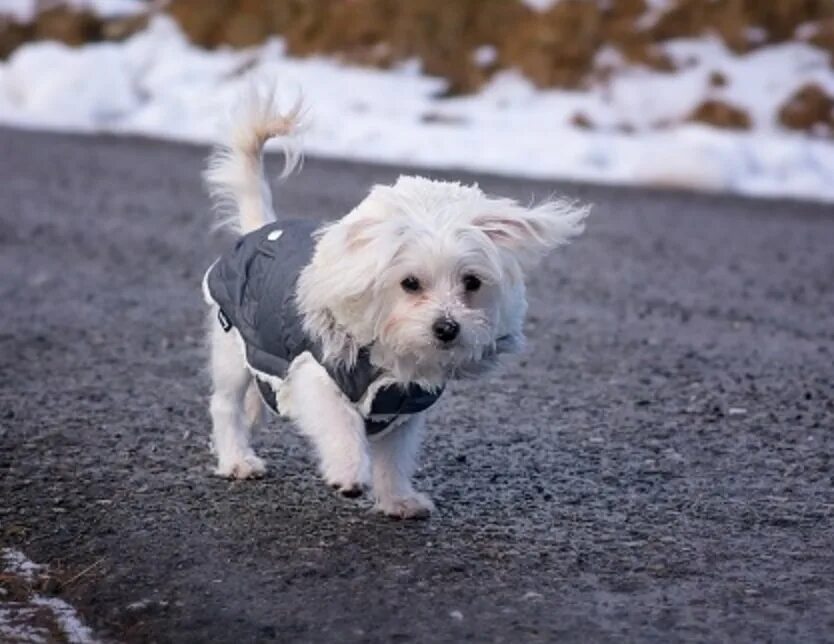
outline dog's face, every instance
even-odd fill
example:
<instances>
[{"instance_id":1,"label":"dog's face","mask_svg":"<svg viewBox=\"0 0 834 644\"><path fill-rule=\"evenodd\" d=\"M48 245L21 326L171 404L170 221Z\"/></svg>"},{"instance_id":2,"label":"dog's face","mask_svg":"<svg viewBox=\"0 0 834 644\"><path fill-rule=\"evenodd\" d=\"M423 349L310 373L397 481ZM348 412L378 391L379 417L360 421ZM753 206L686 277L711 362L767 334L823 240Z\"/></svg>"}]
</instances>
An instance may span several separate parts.
<instances>
[{"instance_id":1,"label":"dog's face","mask_svg":"<svg viewBox=\"0 0 834 644\"><path fill-rule=\"evenodd\" d=\"M499 336L508 344L511 337L519 341L524 310L523 283L510 277L514 267L507 264L481 231L453 217L446 225L433 228L411 225L394 232L402 246L385 271L380 275L368 310L372 310L373 330L368 329L385 364L395 363L402 369L410 369L425 378L446 377L461 369L469 369L489 355L494 355ZM397 243L389 238L382 243Z\"/></svg>"},{"instance_id":2,"label":"dog's face","mask_svg":"<svg viewBox=\"0 0 834 644\"><path fill-rule=\"evenodd\" d=\"M350 360L359 346L371 346L373 359L391 371L397 379L436 385L455 375L477 372L500 352L517 350L523 343L522 324L526 307L522 268L530 258L578 233L586 211L560 201L525 209L510 200L489 198L476 188L406 176L391 187L377 187L351 214L322 230L312 264L302 274L299 286L299 301L308 331L322 340L326 356Z\"/></svg>"}]
</instances>

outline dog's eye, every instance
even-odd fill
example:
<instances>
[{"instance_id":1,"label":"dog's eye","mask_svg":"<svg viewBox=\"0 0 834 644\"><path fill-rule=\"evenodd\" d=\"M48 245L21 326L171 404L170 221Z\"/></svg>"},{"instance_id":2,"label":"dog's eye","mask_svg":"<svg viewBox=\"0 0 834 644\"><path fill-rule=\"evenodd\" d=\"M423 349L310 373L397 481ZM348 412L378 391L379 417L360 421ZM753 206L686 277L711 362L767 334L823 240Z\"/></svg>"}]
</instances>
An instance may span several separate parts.
<instances>
[{"instance_id":1,"label":"dog's eye","mask_svg":"<svg viewBox=\"0 0 834 644\"><path fill-rule=\"evenodd\" d=\"M419 281L416 277L412 276L408 276L400 282L401 286L406 292L415 293L421 291L421 285Z\"/></svg>"},{"instance_id":2,"label":"dog's eye","mask_svg":"<svg viewBox=\"0 0 834 644\"><path fill-rule=\"evenodd\" d=\"M468 274L463 277L463 284L466 291L472 292L476 291L480 288L482 283L480 278L472 274Z\"/></svg>"}]
</instances>

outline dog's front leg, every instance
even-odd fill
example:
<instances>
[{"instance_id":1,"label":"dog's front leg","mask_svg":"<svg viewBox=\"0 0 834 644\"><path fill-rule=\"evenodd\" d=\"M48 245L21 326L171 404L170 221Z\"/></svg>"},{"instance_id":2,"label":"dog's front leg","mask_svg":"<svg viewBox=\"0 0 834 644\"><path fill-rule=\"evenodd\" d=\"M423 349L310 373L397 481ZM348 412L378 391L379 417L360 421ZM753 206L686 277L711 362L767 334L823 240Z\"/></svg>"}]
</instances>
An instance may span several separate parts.
<instances>
[{"instance_id":1,"label":"dog's front leg","mask_svg":"<svg viewBox=\"0 0 834 644\"><path fill-rule=\"evenodd\" d=\"M379 437L371 440L373 479L373 489L377 510L389 516L400 518L424 518L429 516L434 509L434 505L427 495L418 492L412 487L411 478L416 468L417 456L425 424L424 413L411 415L402 425Z\"/></svg>"},{"instance_id":2,"label":"dog's front leg","mask_svg":"<svg viewBox=\"0 0 834 644\"><path fill-rule=\"evenodd\" d=\"M364 421L356 409L344 395L322 366L308 353L304 353L293 362L278 393L278 404L280 412L294 421L302 432L312 441L318 453L321 473L326 482L346 497L360 496L370 482L370 461Z\"/></svg>"}]
</instances>

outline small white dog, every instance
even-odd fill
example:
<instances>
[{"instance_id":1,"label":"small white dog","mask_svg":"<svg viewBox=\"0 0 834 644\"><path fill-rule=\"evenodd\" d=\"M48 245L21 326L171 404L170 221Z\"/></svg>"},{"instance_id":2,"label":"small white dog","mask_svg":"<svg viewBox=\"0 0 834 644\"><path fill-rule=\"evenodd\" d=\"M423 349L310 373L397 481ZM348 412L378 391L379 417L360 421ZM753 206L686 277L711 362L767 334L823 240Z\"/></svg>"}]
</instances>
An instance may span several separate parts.
<instances>
[{"instance_id":1,"label":"small white dog","mask_svg":"<svg viewBox=\"0 0 834 644\"><path fill-rule=\"evenodd\" d=\"M588 209L559 199L526 208L511 200L487 196L476 186L401 176L393 186L375 186L355 209L337 222L317 226L306 220L276 219L262 165L262 148L268 139L279 136L286 144L286 176L299 159L292 137L300 124L300 104L282 115L271 96L253 90L246 100L228 145L216 149L205 177L215 198L234 209L234 220L242 235L234 249L210 266L202 287L210 305L213 445L218 459L217 475L242 479L262 475L266 467L250 446L251 429L261 421L264 404L293 421L315 446L324 480L350 498L371 487L377 510L397 518L425 517L434 509L431 500L411 484L426 413L450 380L485 372L502 353L518 352L525 341L522 328L526 307L523 265L581 232Z\"/></svg>"}]
</instances>

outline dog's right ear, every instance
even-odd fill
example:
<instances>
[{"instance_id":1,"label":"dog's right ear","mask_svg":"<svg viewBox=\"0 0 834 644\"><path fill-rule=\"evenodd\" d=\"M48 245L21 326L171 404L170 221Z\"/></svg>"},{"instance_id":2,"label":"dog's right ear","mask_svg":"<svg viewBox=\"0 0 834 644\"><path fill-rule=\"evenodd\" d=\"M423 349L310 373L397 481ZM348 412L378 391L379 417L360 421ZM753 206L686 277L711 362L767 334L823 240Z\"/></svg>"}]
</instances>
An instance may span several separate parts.
<instances>
[{"instance_id":1,"label":"dog's right ear","mask_svg":"<svg viewBox=\"0 0 834 644\"><path fill-rule=\"evenodd\" d=\"M311 265L301 276L303 300L309 310L323 308L339 309L341 304L347 305L373 294L379 285L380 280L404 241L396 236L397 227L382 204L367 198L346 216L318 230L316 250Z\"/></svg>"},{"instance_id":2,"label":"dog's right ear","mask_svg":"<svg viewBox=\"0 0 834 644\"><path fill-rule=\"evenodd\" d=\"M312 260L298 278L297 301L305 319L305 329L321 341L325 360L335 359L349 365L354 364L360 347L372 340L375 320L372 312L387 271L400 247L406 242L396 235L398 226L380 205L366 199L345 217L318 230L316 249Z\"/></svg>"},{"instance_id":3,"label":"dog's right ear","mask_svg":"<svg viewBox=\"0 0 834 644\"><path fill-rule=\"evenodd\" d=\"M525 208L510 200L489 200L490 211L473 216L472 224L483 233L499 247L519 254L532 253L537 255L542 252L566 243L584 230L584 221L591 210L589 206L579 206L573 202L562 200L549 201L530 208Z\"/></svg>"}]
</instances>

